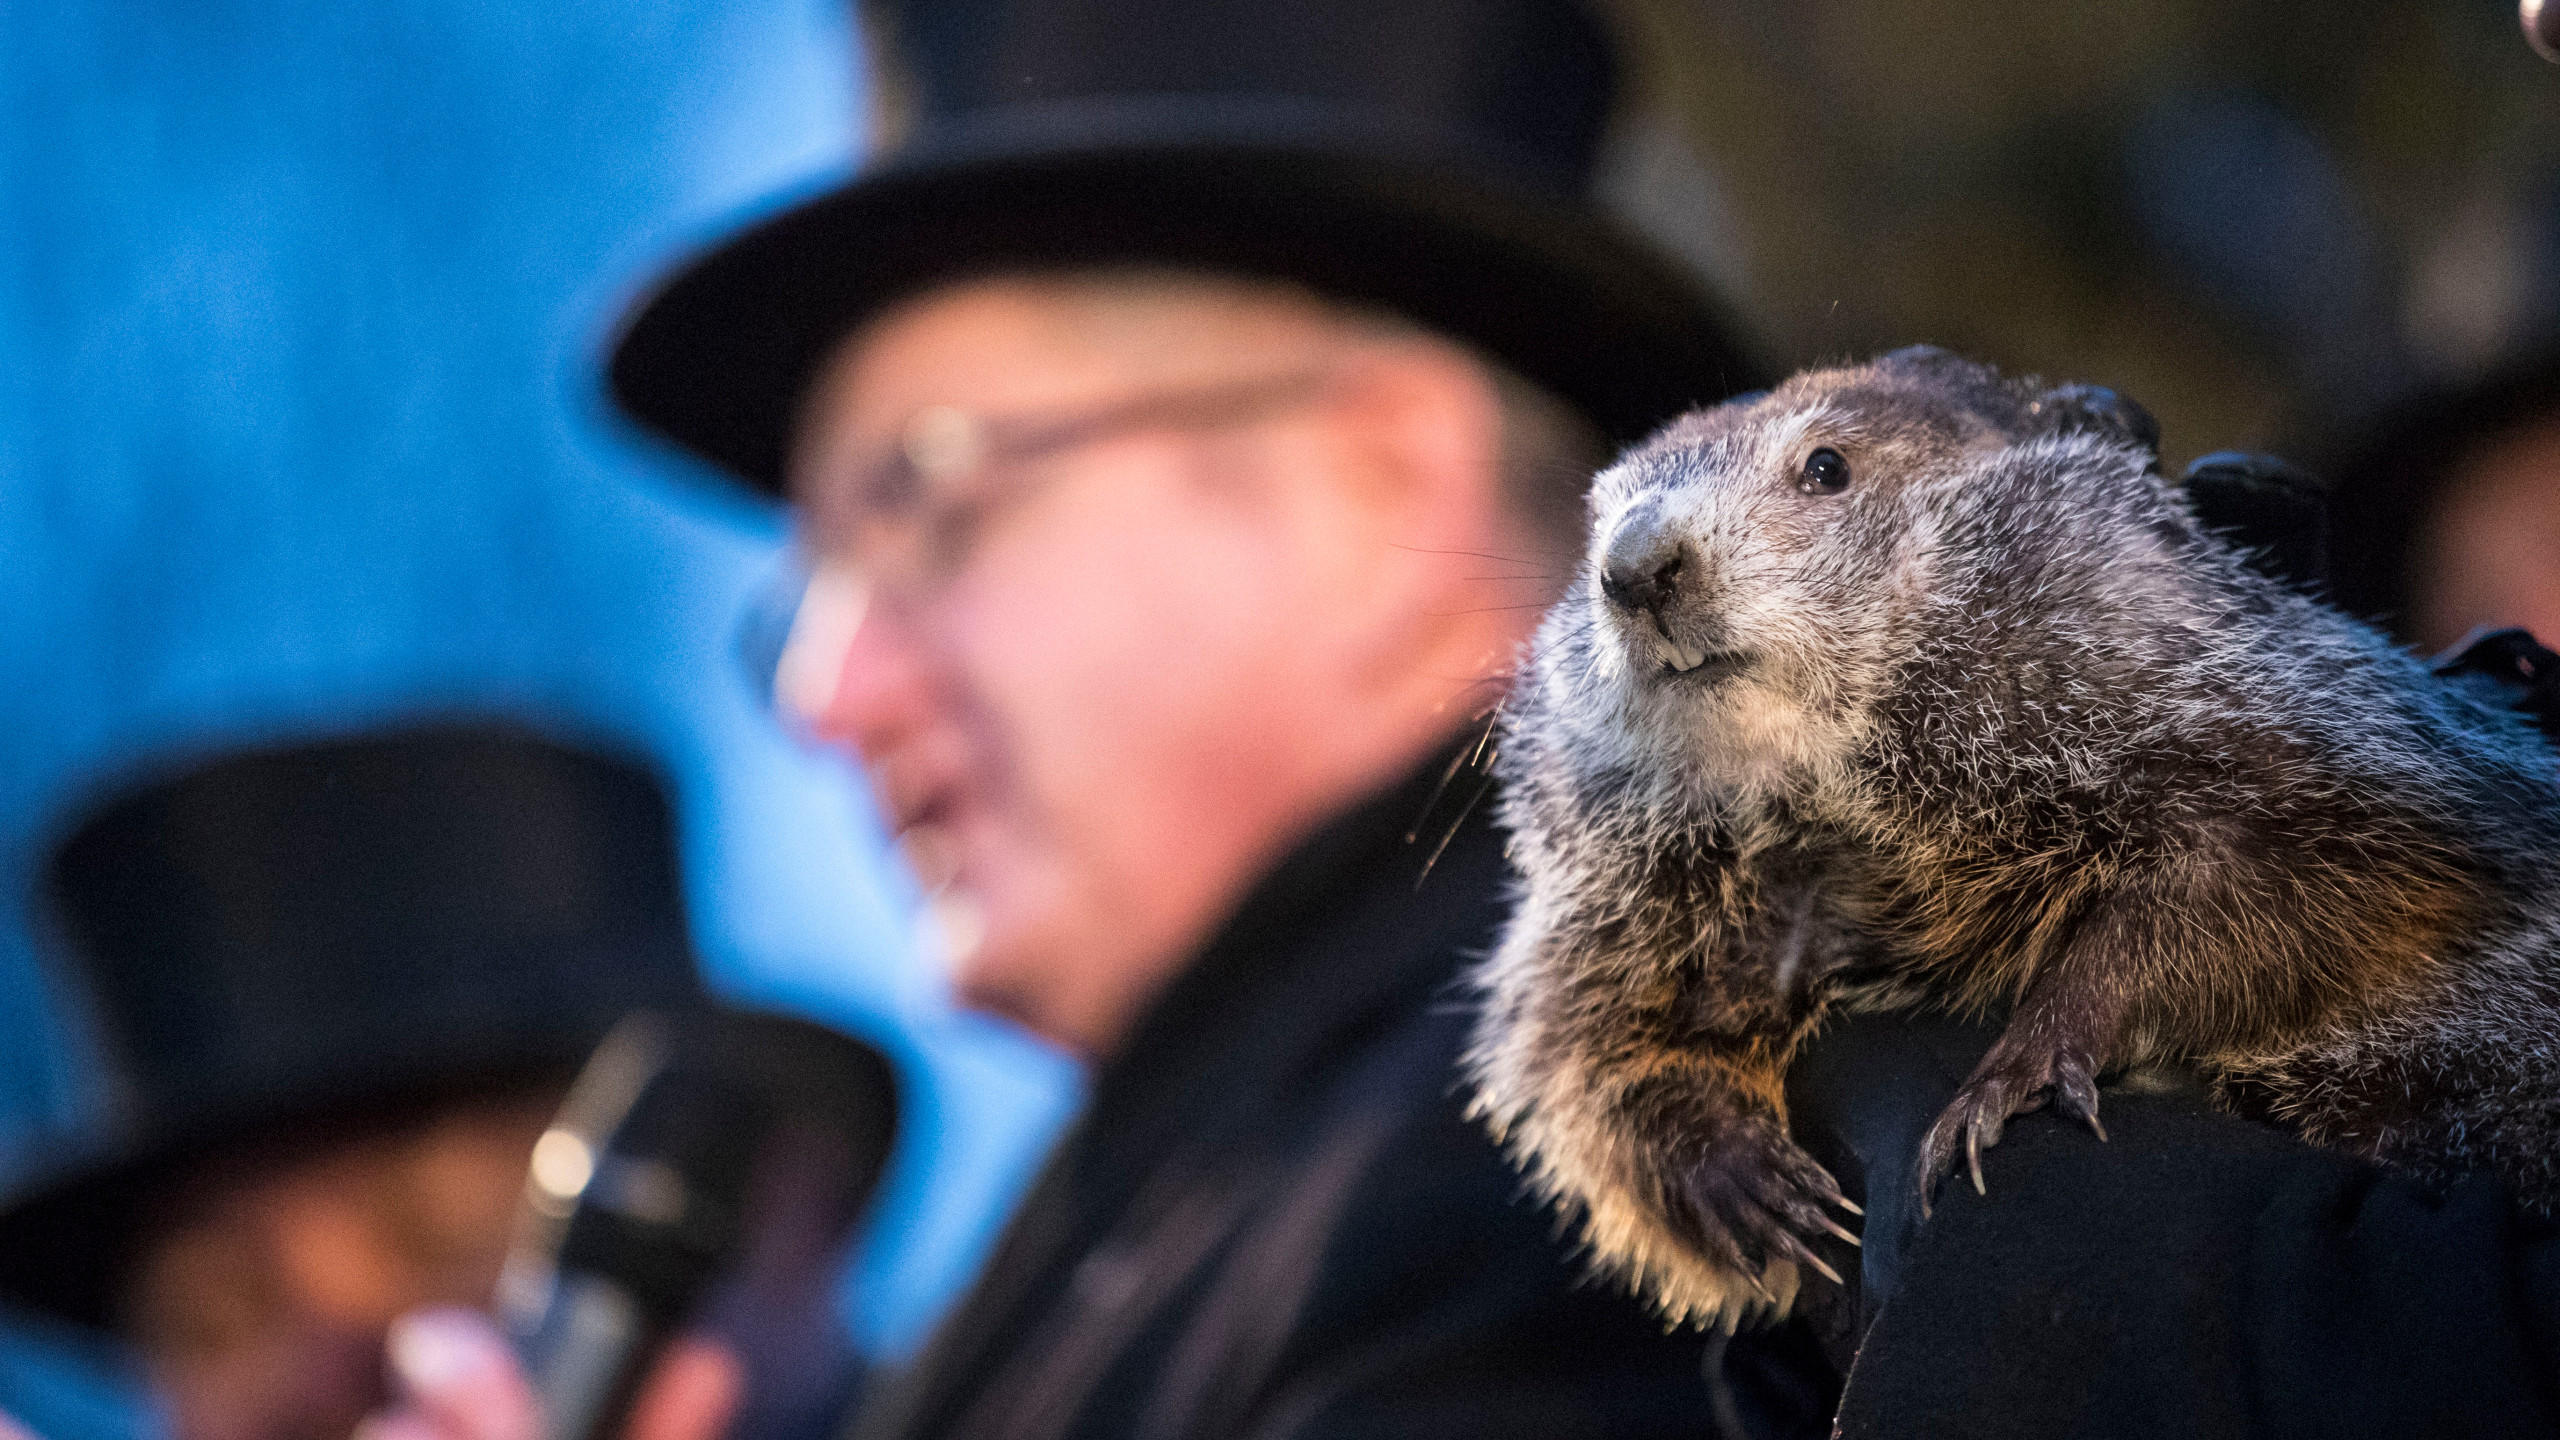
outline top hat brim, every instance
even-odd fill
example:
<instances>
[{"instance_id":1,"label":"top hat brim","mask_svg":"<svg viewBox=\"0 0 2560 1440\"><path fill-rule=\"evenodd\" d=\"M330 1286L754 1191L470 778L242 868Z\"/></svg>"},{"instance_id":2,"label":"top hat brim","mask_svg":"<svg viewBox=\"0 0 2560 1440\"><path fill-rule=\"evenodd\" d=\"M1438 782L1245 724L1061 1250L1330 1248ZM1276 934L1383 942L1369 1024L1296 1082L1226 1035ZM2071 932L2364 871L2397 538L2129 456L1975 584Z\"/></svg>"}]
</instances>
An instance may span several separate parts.
<instances>
[{"instance_id":1,"label":"top hat brim","mask_svg":"<svg viewBox=\"0 0 2560 1440\"><path fill-rule=\"evenodd\" d=\"M1280 144L1148 142L1043 153L937 154L934 145L910 146L881 171L782 213L695 260L638 308L614 347L608 379L615 402L649 430L778 496L800 401L835 343L884 308L938 285L974 276L1152 264L1298 283L1333 299L1396 313L1480 350L1574 406L1613 444L1631 443L1685 410L1761 383L1731 321L1684 271L1599 212L1469 177L1462 167Z\"/></svg>"},{"instance_id":2,"label":"top hat brim","mask_svg":"<svg viewBox=\"0 0 2560 1440\"><path fill-rule=\"evenodd\" d=\"M557 974L571 993L546 1006L539 993L513 995L524 1013L472 1022L429 1004L418 1005L407 1031L391 1035L368 1029L337 1035L351 1047L339 1051L315 1039L316 1062L285 1085L258 1092L229 1093L219 1077L207 1076L205 1102L183 1116L157 1115L94 1127L88 1135L56 1145L48 1163L0 1201L0 1304L111 1332L121 1329L120 1307L149 1212L169 1185L207 1161L246 1153L305 1154L353 1137L396 1133L461 1106L489 1099L515 1100L562 1089L613 1025L634 1008L685 1014L702 1007L690 944L678 933L624 939L608 956L566 949L522 952L520 972Z\"/></svg>"},{"instance_id":3,"label":"top hat brim","mask_svg":"<svg viewBox=\"0 0 2560 1440\"><path fill-rule=\"evenodd\" d=\"M564 1054L483 1061L451 1075L405 1084L385 1084L326 1102L311 1097L271 1115L223 1117L186 1134L142 1136L84 1154L55 1178L12 1198L0 1215L0 1301L27 1314L111 1334L126 1334L128 1290L158 1209L192 1170L216 1159L295 1157L321 1152L335 1141L398 1134L455 1107L485 1100L554 1099L575 1073L579 1055Z\"/></svg>"}]
</instances>

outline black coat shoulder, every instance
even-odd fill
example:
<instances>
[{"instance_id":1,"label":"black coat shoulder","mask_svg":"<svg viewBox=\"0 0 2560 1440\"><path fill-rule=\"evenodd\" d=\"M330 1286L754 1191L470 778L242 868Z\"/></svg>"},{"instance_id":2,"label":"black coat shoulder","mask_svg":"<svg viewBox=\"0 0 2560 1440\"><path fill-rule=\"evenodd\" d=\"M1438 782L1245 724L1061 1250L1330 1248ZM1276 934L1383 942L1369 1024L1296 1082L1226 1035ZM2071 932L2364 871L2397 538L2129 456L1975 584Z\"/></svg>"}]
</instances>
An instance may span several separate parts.
<instances>
[{"instance_id":1,"label":"black coat shoulder","mask_svg":"<svg viewBox=\"0 0 2560 1440\"><path fill-rule=\"evenodd\" d=\"M1934 1216L1901 1237L1889 1288L1860 1344L1839 1415L1843 1439L2108 1440L2173 1436L2226 1440L2560 1435L2560 1225L2518 1206L2510 1190L2484 1174L2439 1191L2213 1108L2200 1087L2106 1092L2107 1141L2041 1112L2020 1117L1984 1160L1986 1194L1957 1179L1939 1187ZM1989 1038L1950 1024L1868 1016L1825 1038L1806 1059L1802 1103L1849 1096L1883 1166L1867 1188L1907 1174L1913 1139ZM1867 1271L1888 1252L1878 1229L1893 1207L1870 1204Z\"/></svg>"}]
</instances>

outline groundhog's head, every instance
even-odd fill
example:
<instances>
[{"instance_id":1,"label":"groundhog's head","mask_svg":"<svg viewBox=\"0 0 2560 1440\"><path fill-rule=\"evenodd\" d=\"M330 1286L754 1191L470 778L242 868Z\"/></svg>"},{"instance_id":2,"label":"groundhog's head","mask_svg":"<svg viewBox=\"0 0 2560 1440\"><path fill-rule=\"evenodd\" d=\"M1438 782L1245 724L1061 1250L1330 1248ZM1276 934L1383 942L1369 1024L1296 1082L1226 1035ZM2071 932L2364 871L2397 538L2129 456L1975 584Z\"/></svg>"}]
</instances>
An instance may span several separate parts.
<instances>
[{"instance_id":1,"label":"groundhog's head","mask_svg":"<svg viewBox=\"0 0 2560 1440\"><path fill-rule=\"evenodd\" d=\"M1598 476L1591 495L1592 539L1581 581L1551 617L1537 657L1544 718L1582 732L1576 742L1658 762L1676 745L1718 782L1774 781L1847 752L1863 702L1909 648L1913 619L1939 601L1950 514L1979 510L1997 489L2031 527L2037 488L2052 505L2084 503L2008 463L2048 455L2064 470L2102 469L2125 479L2149 470L2157 432L2140 408L2097 386L2041 387L1927 346L1895 352L1864 366L1801 373L1776 389L1682 417Z\"/></svg>"}]
</instances>

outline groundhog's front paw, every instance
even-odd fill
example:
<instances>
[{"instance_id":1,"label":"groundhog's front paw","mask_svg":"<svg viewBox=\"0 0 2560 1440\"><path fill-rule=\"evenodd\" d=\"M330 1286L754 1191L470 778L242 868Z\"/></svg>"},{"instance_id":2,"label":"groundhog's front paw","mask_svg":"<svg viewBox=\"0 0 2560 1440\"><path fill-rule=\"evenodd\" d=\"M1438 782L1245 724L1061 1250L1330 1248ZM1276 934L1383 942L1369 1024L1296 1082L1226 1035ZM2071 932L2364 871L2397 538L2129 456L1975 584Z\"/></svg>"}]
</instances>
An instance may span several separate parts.
<instances>
[{"instance_id":1,"label":"groundhog's front paw","mask_svg":"<svg viewBox=\"0 0 2560 1440\"><path fill-rule=\"evenodd\" d=\"M1990 1050L1926 1136L1921 1147L1917 1176L1922 1216L1927 1217L1937 1182L1950 1170L1961 1143L1976 1193L1985 1193L1980 1151L1997 1143L2009 1118L2037 1109L2051 1100L2060 1111L2085 1121L2102 1141L2107 1137L2098 1116L2097 1065L2093 1057L2077 1046L2044 1038L2024 1037L2015 1025Z\"/></svg>"},{"instance_id":2,"label":"groundhog's front paw","mask_svg":"<svg viewBox=\"0 0 2560 1440\"><path fill-rule=\"evenodd\" d=\"M1772 1260L1793 1260L1838 1283L1841 1277L1811 1249L1815 1237L1827 1233L1856 1245L1858 1238L1831 1216L1832 1206L1859 1215L1862 1210L1845 1198L1829 1173L1772 1124L1756 1121L1730 1131L1682 1171L1672 1200L1674 1226L1710 1259L1757 1285Z\"/></svg>"}]
</instances>

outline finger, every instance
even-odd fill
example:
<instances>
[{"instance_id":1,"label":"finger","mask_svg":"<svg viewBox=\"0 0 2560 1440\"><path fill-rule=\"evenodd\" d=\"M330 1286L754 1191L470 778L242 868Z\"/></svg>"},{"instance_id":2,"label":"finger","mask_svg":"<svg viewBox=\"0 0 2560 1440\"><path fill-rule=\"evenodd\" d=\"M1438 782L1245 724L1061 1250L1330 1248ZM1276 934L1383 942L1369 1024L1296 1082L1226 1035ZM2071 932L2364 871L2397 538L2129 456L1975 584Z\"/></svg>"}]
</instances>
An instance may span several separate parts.
<instances>
[{"instance_id":1,"label":"finger","mask_svg":"<svg viewBox=\"0 0 2560 1440\"><path fill-rule=\"evenodd\" d=\"M434 1435L443 1440L539 1440L538 1404L509 1345L491 1322L478 1312L450 1306L412 1311L392 1323L386 1342L388 1366L399 1402L393 1413L382 1418L387 1440L405 1440L412 1434Z\"/></svg>"},{"instance_id":2,"label":"finger","mask_svg":"<svg viewBox=\"0 0 2560 1440\"><path fill-rule=\"evenodd\" d=\"M1736 1166L1744 1162L1729 1160L1696 1166L1688 1177L1685 1198L1696 1239L1711 1256L1741 1274L1758 1274L1768 1259L1754 1227L1762 1206L1748 1189L1762 1178Z\"/></svg>"},{"instance_id":3,"label":"finger","mask_svg":"<svg viewBox=\"0 0 2560 1440\"><path fill-rule=\"evenodd\" d=\"M1808 1160L1796 1171L1792 1180L1765 1176L1755 1195L1764 1211L1782 1219L1788 1227L1797 1232L1824 1231L1857 1246L1859 1237L1834 1220L1823 1208L1840 1197L1835 1181L1818 1165Z\"/></svg>"},{"instance_id":4,"label":"finger","mask_svg":"<svg viewBox=\"0 0 2560 1440\"><path fill-rule=\"evenodd\" d=\"M1758 1262L1746 1254L1739 1238L1704 1197L1690 1197L1687 1203L1691 1232L1690 1238L1712 1263L1760 1288Z\"/></svg>"},{"instance_id":5,"label":"finger","mask_svg":"<svg viewBox=\"0 0 2560 1440\"><path fill-rule=\"evenodd\" d=\"M1924 1137L1915 1178L1920 1218L1925 1221L1930 1217L1937 1183L1952 1167L1955 1145L1955 1126L1961 1123L1950 1113L1941 1115Z\"/></svg>"},{"instance_id":6,"label":"finger","mask_svg":"<svg viewBox=\"0 0 2560 1440\"><path fill-rule=\"evenodd\" d=\"M2076 1065L2064 1065L2058 1074L2055 1091L2057 1108L2087 1124L2102 1142L2106 1139L2105 1129L2098 1116L2099 1097L2095 1082L2086 1070Z\"/></svg>"},{"instance_id":7,"label":"finger","mask_svg":"<svg viewBox=\"0 0 2560 1440\"><path fill-rule=\"evenodd\" d=\"M1774 1216L1768 1223L1770 1227L1769 1247L1776 1257L1816 1271L1836 1283L1841 1283L1838 1273L1813 1250L1804 1237L1776 1222Z\"/></svg>"},{"instance_id":8,"label":"finger","mask_svg":"<svg viewBox=\"0 0 2560 1440\"><path fill-rule=\"evenodd\" d=\"M1835 1269L1825 1262L1808 1247L1790 1237L1787 1248L1790 1258L1813 1269L1835 1284L1845 1283Z\"/></svg>"},{"instance_id":9,"label":"finger","mask_svg":"<svg viewBox=\"0 0 2560 1440\"><path fill-rule=\"evenodd\" d=\"M726 1432L743 1399L745 1380L743 1362L728 1347L702 1336L683 1336L672 1342L653 1368L635 1400L624 1440L715 1440Z\"/></svg>"},{"instance_id":10,"label":"finger","mask_svg":"<svg viewBox=\"0 0 2560 1440\"><path fill-rule=\"evenodd\" d=\"M1724 1204L1719 1207L1717 1224L1729 1247L1736 1255L1741 1271L1756 1275L1764 1272L1772 1255L1757 1215L1743 1210L1738 1200L1727 1196Z\"/></svg>"}]
</instances>

